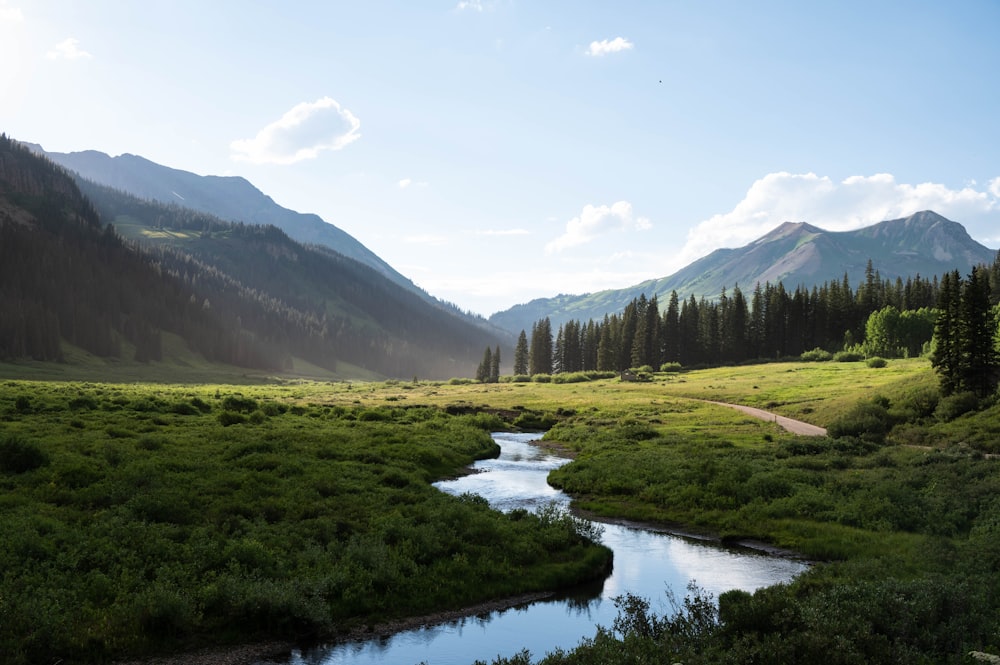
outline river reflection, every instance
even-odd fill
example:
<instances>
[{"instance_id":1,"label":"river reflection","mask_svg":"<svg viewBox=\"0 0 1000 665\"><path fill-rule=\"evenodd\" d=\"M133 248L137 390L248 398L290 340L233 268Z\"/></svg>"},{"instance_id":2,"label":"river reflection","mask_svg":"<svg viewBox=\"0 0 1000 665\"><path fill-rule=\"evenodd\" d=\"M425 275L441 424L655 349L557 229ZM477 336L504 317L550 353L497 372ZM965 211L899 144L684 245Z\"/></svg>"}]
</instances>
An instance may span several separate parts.
<instances>
[{"instance_id":1,"label":"river reflection","mask_svg":"<svg viewBox=\"0 0 1000 665\"><path fill-rule=\"evenodd\" d=\"M536 659L558 648L571 649L583 639L594 636L597 624L610 628L617 613L612 598L629 592L648 598L657 613L669 612L664 593L668 588L681 598L690 580L716 596L733 588L751 590L789 580L805 569L804 563L747 552L729 550L710 544L629 526L604 524L602 541L614 551L614 572L603 582L561 597L439 625L407 631L382 639L331 645L292 653L288 665L348 665L397 664L468 665L477 660L491 661L498 656L509 657L527 648ZM539 435L498 433L493 436L502 448L500 457L475 463L476 473L436 484L441 490L455 494L470 492L484 496L494 508L505 511L521 508L533 510L554 502L567 506L570 498L546 484L547 473L569 461L550 454L531 443Z\"/></svg>"}]
</instances>

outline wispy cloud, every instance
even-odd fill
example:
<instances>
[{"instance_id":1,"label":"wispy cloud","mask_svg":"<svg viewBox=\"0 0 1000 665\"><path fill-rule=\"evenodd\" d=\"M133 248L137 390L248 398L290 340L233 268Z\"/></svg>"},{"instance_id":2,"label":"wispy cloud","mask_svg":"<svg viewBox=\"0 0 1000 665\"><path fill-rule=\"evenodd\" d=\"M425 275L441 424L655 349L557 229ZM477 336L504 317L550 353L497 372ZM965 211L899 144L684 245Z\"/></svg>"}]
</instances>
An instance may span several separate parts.
<instances>
[{"instance_id":1,"label":"wispy cloud","mask_svg":"<svg viewBox=\"0 0 1000 665\"><path fill-rule=\"evenodd\" d=\"M427 187L428 183L425 181L416 181L409 177L406 177L399 180L397 184L400 189L404 189L419 188Z\"/></svg>"},{"instance_id":2,"label":"wispy cloud","mask_svg":"<svg viewBox=\"0 0 1000 665\"><path fill-rule=\"evenodd\" d=\"M617 37L611 40L592 41L586 53L591 56L604 56L610 54L633 49L635 44L625 38L621 37Z\"/></svg>"},{"instance_id":3,"label":"wispy cloud","mask_svg":"<svg viewBox=\"0 0 1000 665\"><path fill-rule=\"evenodd\" d=\"M566 224L565 233L546 245L545 252L549 254L562 251L568 248L588 243L595 239L612 231L631 230L646 230L652 226L648 217L634 217L631 202L619 201L610 206L604 205L599 206L585 205L580 215L569 220Z\"/></svg>"},{"instance_id":4,"label":"wispy cloud","mask_svg":"<svg viewBox=\"0 0 1000 665\"><path fill-rule=\"evenodd\" d=\"M304 102L296 105L279 119L260 130L254 138L234 140L230 145L235 159L256 164L290 164L304 160L316 158L321 152L339 150L360 138L360 120L331 97L324 97L314 102Z\"/></svg>"},{"instance_id":5,"label":"wispy cloud","mask_svg":"<svg viewBox=\"0 0 1000 665\"><path fill-rule=\"evenodd\" d=\"M63 59L67 60L90 59L92 55L79 47L79 40L75 38L67 38L53 47L53 49L47 52L47 58L51 60Z\"/></svg>"},{"instance_id":6,"label":"wispy cloud","mask_svg":"<svg viewBox=\"0 0 1000 665\"><path fill-rule=\"evenodd\" d=\"M830 231L852 230L886 220L902 218L923 210L932 210L965 226L973 236L984 242L996 239L997 219L1000 215L1000 178L993 179L983 191L971 185L956 189L937 183L910 184L897 182L893 175L885 173L868 176L852 176L837 182L826 176L781 172L769 174L753 183L742 200L731 211L715 215L699 223L689 231L686 244L677 260L680 267L718 248L742 246L767 233L786 221L799 222L803 221Z\"/></svg>"},{"instance_id":7,"label":"wispy cloud","mask_svg":"<svg viewBox=\"0 0 1000 665\"><path fill-rule=\"evenodd\" d=\"M0 22L18 23L24 21L24 16L21 8L8 6L5 2L0 5Z\"/></svg>"},{"instance_id":8,"label":"wispy cloud","mask_svg":"<svg viewBox=\"0 0 1000 665\"><path fill-rule=\"evenodd\" d=\"M460 11L467 11L465 10L481 12L485 10L483 0L462 0L457 4L456 9Z\"/></svg>"}]
</instances>

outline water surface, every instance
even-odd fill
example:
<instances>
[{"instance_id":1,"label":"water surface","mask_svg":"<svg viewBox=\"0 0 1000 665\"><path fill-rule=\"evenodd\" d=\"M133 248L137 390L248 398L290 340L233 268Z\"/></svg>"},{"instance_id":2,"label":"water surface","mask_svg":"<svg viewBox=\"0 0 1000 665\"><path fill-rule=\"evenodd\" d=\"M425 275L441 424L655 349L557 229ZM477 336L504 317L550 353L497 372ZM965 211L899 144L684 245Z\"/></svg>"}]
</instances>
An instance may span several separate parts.
<instances>
[{"instance_id":1,"label":"water surface","mask_svg":"<svg viewBox=\"0 0 1000 665\"><path fill-rule=\"evenodd\" d=\"M469 665L477 660L489 662L498 656L511 656L527 648L536 659L558 648L570 650L584 638L593 637L598 624L610 628L617 614L612 598L628 592L651 599L653 610L662 614L671 611L664 592L669 587L680 600L691 581L716 596L729 589L751 590L789 580L806 568L804 563L752 552L727 549L712 543L697 541L629 525L603 524L603 542L614 551L614 571L605 581L571 594L430 627L405 631L386 638L338 644L293 652L287 665L356 665L395 664ZM454 494L470 492L484 496L494 508L507 512L516 508L536 509L553 502L568 507L570 497L546 484L547 473L570 460L556 456L531 443L540 435L495 433L502 452L498 458L475 463L476 473L436 484L439 489Z\"/></svg>"}]
</instances>

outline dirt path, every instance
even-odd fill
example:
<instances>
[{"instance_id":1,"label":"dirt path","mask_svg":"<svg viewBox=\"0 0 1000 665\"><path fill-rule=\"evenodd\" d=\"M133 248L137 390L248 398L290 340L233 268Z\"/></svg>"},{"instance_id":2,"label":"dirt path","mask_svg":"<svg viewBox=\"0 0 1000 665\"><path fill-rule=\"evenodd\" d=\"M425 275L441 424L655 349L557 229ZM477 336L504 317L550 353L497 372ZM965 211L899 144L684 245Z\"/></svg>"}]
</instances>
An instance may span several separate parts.
<instances>
[{"instance_id":1,"label":"dirt path","mask_svg":"<svg viewBox=\"0 0 1000 665\"><path fill-rule=\"evenodd\" d=\"M753 407L708 400L702 400L710 403L736 409L754 417L774 422L791 433L806 436L826 436L827 432L824 428L801 421L782 416Z\"/></svg>"}]
</instances>

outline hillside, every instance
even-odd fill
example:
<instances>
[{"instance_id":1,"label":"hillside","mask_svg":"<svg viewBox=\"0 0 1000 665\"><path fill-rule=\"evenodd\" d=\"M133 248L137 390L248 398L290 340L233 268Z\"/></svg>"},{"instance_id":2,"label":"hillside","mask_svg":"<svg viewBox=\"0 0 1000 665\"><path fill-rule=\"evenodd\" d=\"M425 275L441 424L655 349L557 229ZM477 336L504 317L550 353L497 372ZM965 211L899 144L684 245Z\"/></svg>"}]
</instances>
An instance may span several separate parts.
<instances>
[{"instance_id":1,"label":"hillside","mask_svg":"<svg viewBox=\"0 0 1000 665\"><path fill-rule=\"evenodd\" d=\"M5 313L31 311L30 322L0 335L3 357L58 360L60 341L78 345L101 357L159 361L162 353L162 332L180 336L191 350L211 360L271 371L291 371L297 359L347 377L352 366L384 376L442 378L473 373L484 347L507 343L477 324L393 282L374 269L328 249L302 246L274 226L235 224L196 211L146 201L82 180L75 182L62 169L5 139L3 180ZM76 228L66 210L87 210L87 235L116 248L112 258L67 235ZM76 331L85 325L100 331L101 344L80 344ZM51 212L42 225L22 190L30 190L32 206ZM24 176L34 169L49 174L46 182ZM144 267L129 272L120 267L130 261ZM69 191L70 205L57 197ZM118 292L128 292L110 303Z\"/></svg>"},{"instance_id":2,"label":"hillside","mask_svg":"<svg viewBox=\"0 0 1000 665\"><path fill-rule=\"evenodd\" d=\"M137 155L125 154L114 157L95 150L70 153L46 152L41 146L28 144L31 148L87 180L146 199L167 204L176 204L230 221L261 225L272 225L282 230L292 239L302 243L322 245L371 267L401 286L418 291L416 286L348 233L314 214L304 214L282 207L243 177L203 176L161 165Z\"/></svg>"},{"instance_id":3,"label":"hillside","mask_svg":"<svg viewBox=\"0 0 1000 665\"><path fill-rule=\"evenodd\" d=\"M643 294L666 302L675 289L681 298L717 298L724 287L731 290L734 285L750 291L757 283L784 284L789 291L803 285L808 289L847 276L852 286L863 282L869 259L882 279L905 279L910 276L937 276L956 269L965 275L973 265L992 263L997 253L973 240L962 225L930 211L924 211L906 218L886 221L856 231L832 232L804 223L785 223L752 243L737 249L719 249L667 277L647 281L628 288L581 295L562 295L518 305L489 317L492 323L511 331L530 330L531 324L547 316L555 326L570 320L600 320L606 314L621 312L628 303Z\"/></svg>"}]
</instances>

